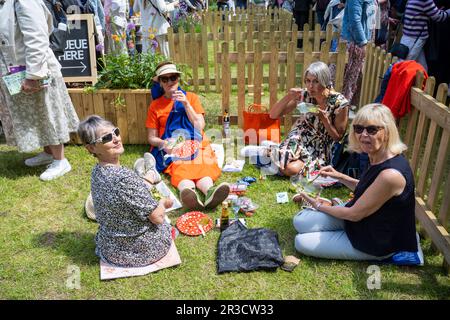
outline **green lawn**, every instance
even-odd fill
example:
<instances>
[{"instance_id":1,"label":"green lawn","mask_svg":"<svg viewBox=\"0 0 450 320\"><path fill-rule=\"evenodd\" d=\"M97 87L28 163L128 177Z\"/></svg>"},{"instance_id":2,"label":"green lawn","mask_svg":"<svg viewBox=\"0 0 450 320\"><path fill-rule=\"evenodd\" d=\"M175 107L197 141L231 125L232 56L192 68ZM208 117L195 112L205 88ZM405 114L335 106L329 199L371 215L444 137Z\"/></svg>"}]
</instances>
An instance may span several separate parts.
<instances>
[{"instance_id":1,"label":"green lawn","mask_svg":"<svg viewBox=\"0 0 450 320\"><path fill-rule=\"evenodd\" d=\"M263 227L270 228L278 233L283 255L295 255L301 259L300 265L291 274L285 271L240 273L218 275L216 271L216 247L220 232L212 230L205 238L180 236L175 240L182 260L181 266L164 270L141 277L129 278L100 282L99 277L99 262L94 253L94 238L98 224L87 219L84 212L84 202L90 188L90 175L95 159L79 146L67 146L66 154L74 169L62 178L46 183L38 180L43 168L27 168L22 161L33 154L20 154L13 148L0 143L0 299L450 299L450 277L446 276L441 267L442 257L433 250L428 240L422 241L426 265L422 268L381 265L381 290L369 290L366 285L369 275L366 271L370 263L331 261L300 256L295 252L294 243L295 231L292 225L292 219L299 207L293 203L280 205L276 203L275 193L289 190L289 180L277 177L269 177L252 185L246 194L261 206L256 214L247 220L249 228ZM215 96L210 94L200 97L209 116L208 127L214 123L214 115L219 115L220 104ZM126 146L126 151L121 160L123 165L130 167L147 150L147 146ZM68 266L79 266L81 273L81 289L70 289L65 285L69 277ZM246 165L244 172L237 174L224 174L219 181L235 182L238 178L249 175L259 178L259 173L252 165ZM328 197L337 196L344 198L348 196L349 191L345 189L329 189L323 194ZM173 224L182 211L169 214ZM220 214L218 209L207 213L216 219Z\"/></svg>"}]
</instances>

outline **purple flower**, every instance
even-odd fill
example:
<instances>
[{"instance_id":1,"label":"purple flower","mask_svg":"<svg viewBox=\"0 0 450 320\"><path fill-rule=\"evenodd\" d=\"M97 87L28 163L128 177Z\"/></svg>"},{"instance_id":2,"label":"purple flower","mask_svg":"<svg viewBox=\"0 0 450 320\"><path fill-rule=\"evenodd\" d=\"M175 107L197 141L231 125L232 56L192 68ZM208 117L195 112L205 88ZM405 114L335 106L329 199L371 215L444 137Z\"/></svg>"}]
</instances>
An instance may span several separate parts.
<instances>
[{"instance_id":1,"label":"purple flower","mask_svg":"<svg viewBox=\"0 0 450 320\"><path fill-rule=\"evenodd\" d=\"M130 22L127 26L127 30L130 31L135 29L136 25L132 22Z\"/></svg>"},{"instance_id":2,"label":"purple flower","mask_svg":"<svg viewBox=\"0 0 450 320\"><path fill-rule=\"evenodd\" d=\"M151 42L151 46L155 49L158 48L158 42L156 40L152 40Z\"/></svg>"},{"instance_id":3,"label":"purple flower","mask_svg":"<svg viewBox=\"0 0 450 320\"><path fill-rule=\"evenodd\" d=\"M101 52L103 51L104 47L102 44L97 44L95 47L96 51Z\"/></svg>"}]
</instances>

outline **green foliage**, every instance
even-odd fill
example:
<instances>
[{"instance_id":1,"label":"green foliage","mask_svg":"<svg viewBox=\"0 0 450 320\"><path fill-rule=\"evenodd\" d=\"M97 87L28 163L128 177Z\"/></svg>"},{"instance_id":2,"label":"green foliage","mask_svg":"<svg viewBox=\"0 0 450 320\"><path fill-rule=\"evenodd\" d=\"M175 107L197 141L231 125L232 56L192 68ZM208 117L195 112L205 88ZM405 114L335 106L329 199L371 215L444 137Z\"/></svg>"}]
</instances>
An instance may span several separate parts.
<instances>
[{"instance_id":1,"label":"green foliage","mask_svg":"<svg viewBox=\"0 0 450 320\"><path fill-rule=\"evenodd\" d=\"M103 68L99 73L98 81L93 88L97 89L150 89L153 83L152 79L155 75L156 66L161 62L165 61L166 57L160 54L143 53L141 54L130 55L120 54L108 54L104 56L102 60ZM187 65L177 64L177 68L183 72L182 85L186 81L191 78L191 73Z\"/></svg>"}]
</instances>

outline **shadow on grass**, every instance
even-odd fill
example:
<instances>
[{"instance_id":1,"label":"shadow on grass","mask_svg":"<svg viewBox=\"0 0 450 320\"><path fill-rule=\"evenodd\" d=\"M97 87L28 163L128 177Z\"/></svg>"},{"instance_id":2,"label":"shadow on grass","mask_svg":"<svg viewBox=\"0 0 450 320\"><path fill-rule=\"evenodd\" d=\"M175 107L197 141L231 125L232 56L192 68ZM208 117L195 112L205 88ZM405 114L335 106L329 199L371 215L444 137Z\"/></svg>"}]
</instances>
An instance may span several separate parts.
<instances>
[{"instance_id":1,"label":"shadow on grass","mask_svg":"<svg viewBox=\"0 0 450 320\"><path fill-rule=\"evenodd\" d=\"M16 151L0 151L0 176L5 178L14 180L23 177L31 176L35 176L39 177L41 173L45 170L45 166L32 167L28 167L24 164L24 160L31 157L36 154L22 154Z\"/></svg>"},{"instance_id":2,"label":"shadow on grass","mask_svg":"<svg viewBox=\"0 0 450 320\"><path fill-rule=\"evenodd\" d=\"M435 260L433 256L437 254L430 249L422 244L425 261L424 266L400 266L375 262L360 262L362 270L354 273L354 284L362 298L376 298L384 297L387 292L395 296L406 295L419 299L440 299L448 300L450 297L450 286L442 284L436 277L440 276L444 277L448 276L441 264L431 264L426 261ZM375 289L369 290L368 285L369 277L374 274L367 270L372 265L377 265L380 269L380 290ZM412 278L416 278L415 283L405 283Z\"/></svg>"},{"instance_id":3,"label":"shadow on grass","mask_svg":"<svg viewBox=\"0 0 450 320\"><path fill-rule=\"evenodd\" d=\"M99 265L99 259L95 254L95 234L91 233L75 232L63 232L47 232L37 235L33 240L33 245L36 247L44 247L52 249L69 257L75 264L86 265Z\"/></svg>"}]
</instances>

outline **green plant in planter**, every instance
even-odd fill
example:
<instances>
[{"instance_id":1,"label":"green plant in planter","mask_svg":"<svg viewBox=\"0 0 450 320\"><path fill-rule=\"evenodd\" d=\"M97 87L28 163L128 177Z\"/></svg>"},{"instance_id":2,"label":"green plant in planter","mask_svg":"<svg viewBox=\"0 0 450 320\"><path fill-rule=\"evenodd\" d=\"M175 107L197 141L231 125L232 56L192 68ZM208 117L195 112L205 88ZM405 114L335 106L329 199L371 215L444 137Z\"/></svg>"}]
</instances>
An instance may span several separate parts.
<instances>
[{"instance_id":1,"label":"green plant in planter","mask_svg":"<svg viewBox=\"0 0 450 320\"><path fill-rule=\"evenodd\" d=\"M155 76L156 66L168 58L158 53L153 54L149 53L138 53L133 55L118 54L106 54L101 61L103 68L99 73L98 82L95 84L94 89L149 89L153 86L153 77ZM189 79L193 78L188 66L183 64L177 64L177 69L184 73L183 74L181 85L187 88ZM86 87L86 91L92 90Z\"/></svg>"}]
</instances>

